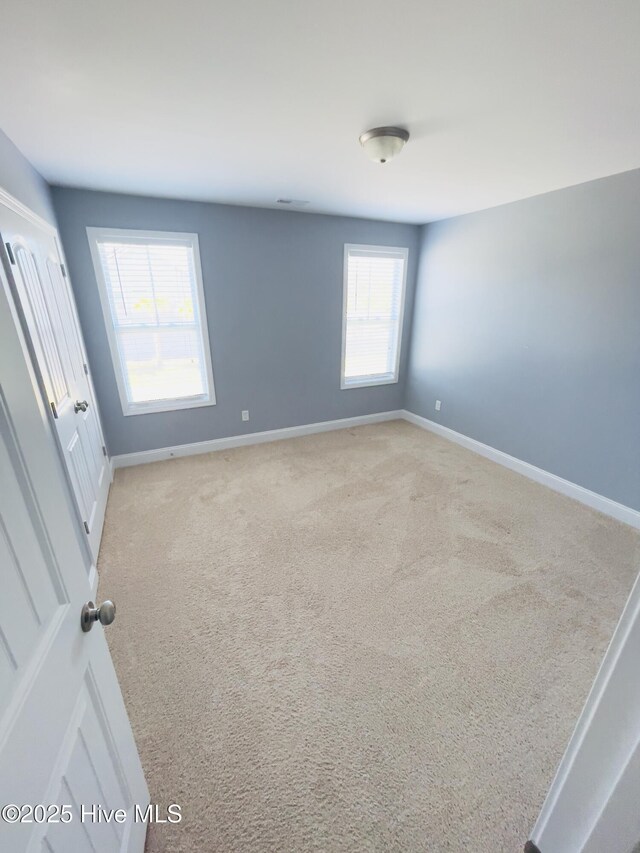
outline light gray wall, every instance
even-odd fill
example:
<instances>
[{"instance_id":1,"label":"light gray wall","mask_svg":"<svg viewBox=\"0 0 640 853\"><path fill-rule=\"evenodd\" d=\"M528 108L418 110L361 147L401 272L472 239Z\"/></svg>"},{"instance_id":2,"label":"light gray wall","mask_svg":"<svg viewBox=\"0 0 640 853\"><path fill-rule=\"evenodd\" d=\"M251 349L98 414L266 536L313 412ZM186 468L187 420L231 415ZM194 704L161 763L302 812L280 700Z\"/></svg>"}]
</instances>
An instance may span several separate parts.
<instances>
[{"instance_id":1,"label":"light gray wall","mask_svg":"<svg viewBox=\"0 0 640 853\"><path fill-rule=\"evenodd\" d=\"M356 219L53 188L53 199L93 374L109 451L118 454L396 409L403 405L405 368L417 261L419 227ZM197 232L199 239L217 402L213 407L124 417L121 410L85 228L89 226ZM401 381L396 385L340 390L344 244L349 242L409 247L407 302L401 361ZM250 422L241 422L242 409L250 410Z\"/></svg>"},{"instance_id":2,"label":"light gray wall","mask_svg":"<svg viewBox=\"0 0 640 853\"><path fill-rule=\"evenodd\" d=\"M0 129L0 186L40 216L49 222L55 225L55 216L52 205L49 187L43 178L32 166L8 137Z\"/></svg>"},{"instance_id":3,"label":"light gray wall","mask_svg":"<svg viewBox=\"0 0 640 853\"><path fill-rule=\"evenodd\" d=\"M640 509L640 169L511 204L424 227L406 389L407 409L631 507ZM440 413L433 410L436 398L443 402Z\"/></svg>"}]
</instances>

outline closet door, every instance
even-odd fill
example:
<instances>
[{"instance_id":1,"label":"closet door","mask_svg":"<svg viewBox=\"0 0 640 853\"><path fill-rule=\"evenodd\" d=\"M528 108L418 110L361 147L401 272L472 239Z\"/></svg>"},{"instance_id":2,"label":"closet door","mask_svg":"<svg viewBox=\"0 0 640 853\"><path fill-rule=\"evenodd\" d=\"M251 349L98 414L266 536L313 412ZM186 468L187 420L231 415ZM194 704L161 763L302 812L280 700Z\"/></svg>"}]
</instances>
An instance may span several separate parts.
<instances>
[{"instance_id":1,"label":"closet door","mask_svg":"<svg viewBox=\"0 0 640 853\"><path fill-rule=\"evenodd\" d=\"M50 410L83 530L95 562L98 553L111 477L111 470L90 378L72 293L61 258L55 231L39 225L0 203L0 231L14 292L22 317L43 392Z\"/></svg>"}]
</instances>

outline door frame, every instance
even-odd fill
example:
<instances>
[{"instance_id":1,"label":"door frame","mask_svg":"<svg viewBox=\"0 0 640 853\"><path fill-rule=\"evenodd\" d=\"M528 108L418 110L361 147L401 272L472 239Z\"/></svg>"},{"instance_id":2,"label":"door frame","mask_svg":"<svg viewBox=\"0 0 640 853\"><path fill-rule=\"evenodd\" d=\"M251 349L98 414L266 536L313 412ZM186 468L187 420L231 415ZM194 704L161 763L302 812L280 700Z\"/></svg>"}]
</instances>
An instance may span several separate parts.
<instances>
[{"instance_id":1,"label":"door frame","mask_svg":"<svg viewBox=\"0 0 640 853\"><path fill-rule=\"evenodd\" d=\"M73 511L77 524L78 538L90 564L90 581L92 593L95 594L98 584L98 573L96 563L85 534L83 519L75 498L63 451L58 438L32 339L18 291L4 241L0 243L0 259L7 279L12 300L28 350L31 363L38 382L38 389L46 411L49 428L54 436L56 449L63 468L66 487L70 494ZM68 274L68 267L59 235L55 226L37 214L0 186L0 204L6 207L43 231L53 237L63 268L63 276L69 291L71 308L77 328L84 364L89 365L83 334L78 315L75 299ZM102 421L90 369L87 373L87 379L90 390L103 445L107 450L107 470L110 484L113 480L113 465L102 427Z\"/></svg>"}]
</instances>

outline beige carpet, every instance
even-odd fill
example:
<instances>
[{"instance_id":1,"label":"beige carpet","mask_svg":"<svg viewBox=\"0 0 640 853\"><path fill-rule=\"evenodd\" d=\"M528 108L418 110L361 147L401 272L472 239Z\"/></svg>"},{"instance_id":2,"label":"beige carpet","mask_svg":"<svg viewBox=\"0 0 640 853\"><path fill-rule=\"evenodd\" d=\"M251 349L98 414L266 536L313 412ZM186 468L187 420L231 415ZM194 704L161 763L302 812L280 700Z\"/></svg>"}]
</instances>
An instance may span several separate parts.
<instances>
[{"instance_id":1,"label":"beige carpet","mask_svg":"<svg viewBox=\"0 0 640 853\"><path fill-rule=\"evenodd\" d=\"M149 851L264 851L300 853L307 851L520 851L533 823L640 564L640 538L636 532L524 478L404 422L394 422L119 470L111 494L100 561L101 595L115 598L119 615L107 633L154 802L182 804L183 823L150 831Z\"/></svg>"}]
</instances>

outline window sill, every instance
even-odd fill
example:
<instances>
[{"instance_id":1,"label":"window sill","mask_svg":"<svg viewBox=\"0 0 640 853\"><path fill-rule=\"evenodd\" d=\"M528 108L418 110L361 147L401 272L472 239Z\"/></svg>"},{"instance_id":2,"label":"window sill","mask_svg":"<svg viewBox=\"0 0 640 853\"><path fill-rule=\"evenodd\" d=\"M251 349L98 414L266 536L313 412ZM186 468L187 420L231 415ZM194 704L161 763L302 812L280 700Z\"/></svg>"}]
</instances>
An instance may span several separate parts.
<instances>
[{"instance_id":1,"label":"window sill","mask_svg":"<svg viewBox=\"0 0 640 853\"><path fill-rule=\"evenodd\" d=\"M341 390L348 390L358 388L382 385L397 384L399 380L399 376L382 376L380 377L365 377L361 379L348 380L342 379L341 382Z\"/></svg>"},{"instance_id":2,"label":"window sill","mask_svg":"<svg viewBox=\"0 0 640 853\"><path fill-rule=\"evenodd\" d=\"M158 401L158 403L146 404L142 403L138 404L129 404L123 407L123 416L131 416L169 412L216 405L216 398L207 397L206 399L198 398L193 398L181 400L170 400Z\"/></svg>"}]
</instances>

